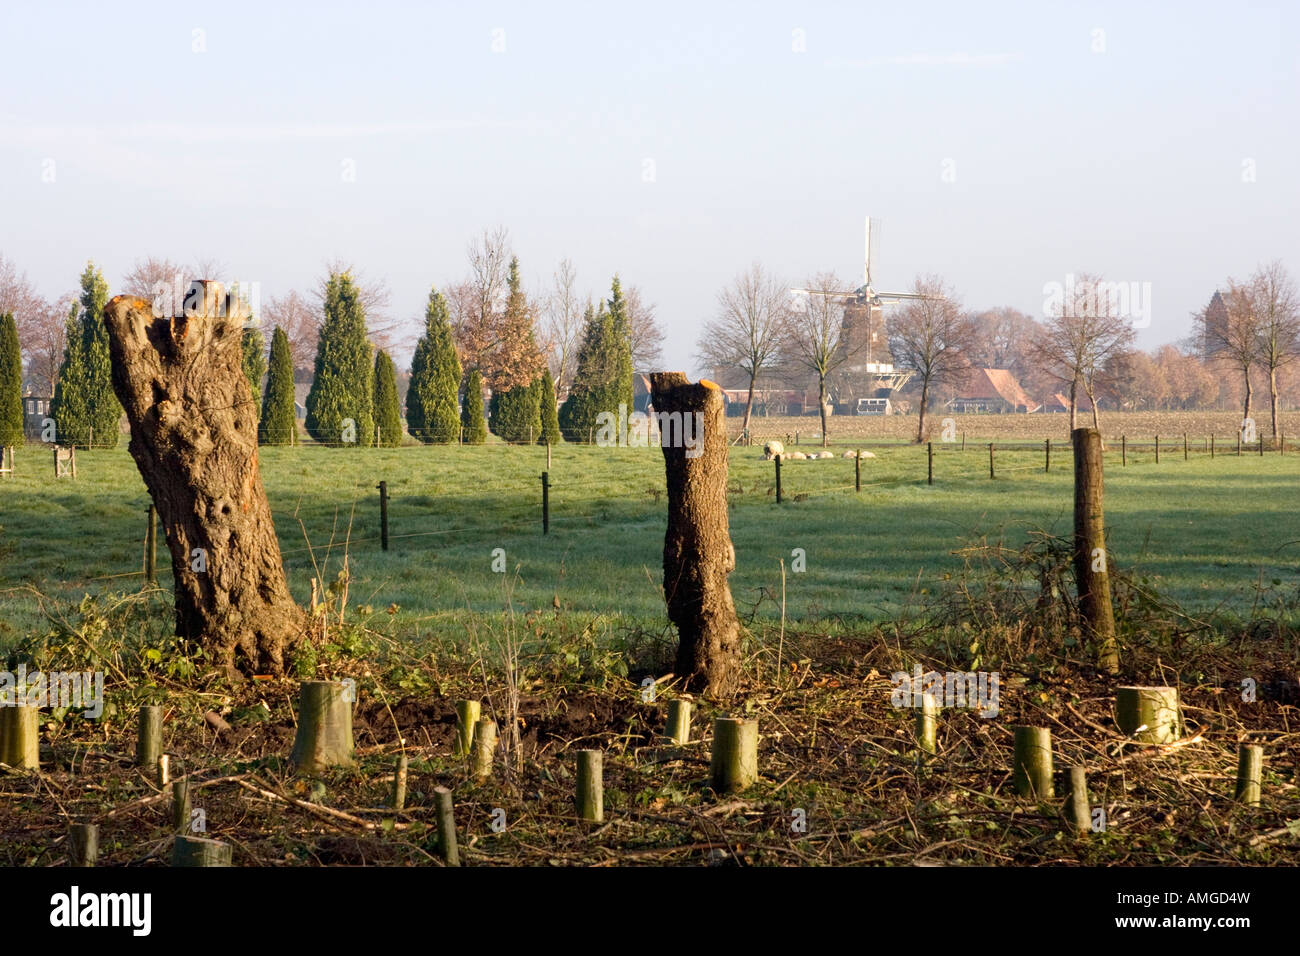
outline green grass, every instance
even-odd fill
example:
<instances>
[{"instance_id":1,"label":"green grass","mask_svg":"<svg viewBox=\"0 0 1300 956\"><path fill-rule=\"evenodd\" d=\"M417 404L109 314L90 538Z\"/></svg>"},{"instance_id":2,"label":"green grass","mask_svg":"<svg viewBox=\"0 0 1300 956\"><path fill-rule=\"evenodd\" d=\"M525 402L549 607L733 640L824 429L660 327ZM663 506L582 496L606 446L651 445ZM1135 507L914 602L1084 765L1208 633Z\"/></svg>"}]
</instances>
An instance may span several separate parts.
<instances>
[{"instance_id":1,"label":"green grass","mask_svg":"<svg viewBox=\"0 0 1300 956\"><path fill-rule=\"evenodd\" d=\"M540 474L546 463L543 449L491 445L474 448L411 447L390 449L263 448L261 466L294 595L307 603L314 557L333 579L351 528L352 604L402 608L393 625L405 633L459 630L467 614L501 610L503 575L491 571L493 549L504 548L518 608L551 608L554 598L571 611L658 629L665 624L660 585L665 512L663 463L659 450L566 446L553 450L550 535L540 535ZM779 617L780 559L787 563L787 615L791 621L885 619L924 602L944 576L963 567L955 551L981 535L1017 548L1034 528L1068 536L1071 524L1071 460L1067 447L1054 448L1052 473L1043 474L1042 448L997 452L998 479L989 481L987 447L936 446L936 484L925 485L925 449L899 444L862 463L863 492L854 494L852 460L788 461L783 469L784 505L774 505L773 468L757 448L734 448L731 460L731 527L738 560L731 587L741 613ZM1114 446L1107 455L1107 519L1113 558L1189 608L1223 606L1248 614L1260 581L1294 595L1300 582L1300 522L1296 510L1300 455L1183 457L1171 448L1155 466L1150 450L1132 451L1125 469ZM147 493L126 449L78 453L79 479L54 481L47 451L20 448L18 476L0 484L0 640L46 625L24 584L73 602L84 593L138 589ZM391 551L379 550L377 481L389 482ZM789 573L794 548L806 550L807 572ZM169 559L160 537L160 582L170 585Z\"/></svg>"}]
</instances>

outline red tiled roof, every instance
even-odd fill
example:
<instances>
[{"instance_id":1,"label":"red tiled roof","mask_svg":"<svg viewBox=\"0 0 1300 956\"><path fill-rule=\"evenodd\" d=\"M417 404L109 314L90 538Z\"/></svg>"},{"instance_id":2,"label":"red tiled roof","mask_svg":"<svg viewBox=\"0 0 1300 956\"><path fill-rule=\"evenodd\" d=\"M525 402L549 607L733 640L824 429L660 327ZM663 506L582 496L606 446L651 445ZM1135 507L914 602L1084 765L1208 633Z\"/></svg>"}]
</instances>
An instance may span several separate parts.
<instances>
[{"instance_id":1,"label":"red tiled roof","mask_svg":"<svg viewBox=\"0 0 1300 956\"><path fill-rule=\"evenodd\" d=\"M964 399L1003 400L1014 408L1024 407L1028 409L1036 408L1037 404L1029 397L1009 370L1005 369L972 368L967 371L966 379L958 389L958 397Z\"/></svg>"}]
</instances>

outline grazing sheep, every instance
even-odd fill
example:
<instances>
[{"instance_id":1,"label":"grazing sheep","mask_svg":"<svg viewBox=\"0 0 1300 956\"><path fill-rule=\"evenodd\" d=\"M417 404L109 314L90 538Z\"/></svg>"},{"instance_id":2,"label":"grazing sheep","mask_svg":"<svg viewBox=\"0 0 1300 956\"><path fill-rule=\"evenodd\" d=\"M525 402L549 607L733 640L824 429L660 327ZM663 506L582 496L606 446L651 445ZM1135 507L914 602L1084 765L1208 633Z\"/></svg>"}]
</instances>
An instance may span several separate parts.
<instances>
[{"instance_id":1,"label":"grazing sheep","mask_svg":"<svg viewBox=\"0 0 1300 956\"><path fill-rule=\"evenodd\" d=\"M764 447L764 459L771 460L779 455L783 455L785 451L783 443L779 441L774 440L766 443Z\"/></svg>"},{"instance_id":2,"label":"grazing sheep","mask_svg":"<svg viewBox=\"0 0 1300 956\"><path fill-rule=\"evenodd\" d=\"M835 457L833 452L829 451L824 451L817 455L818 458L823 459L832 459Z\"/></svg>"},{"instance_id":3,"label":"grazing sheep","mask_svg":"<svg viewBox=\"0 0 1300 956\"><path fill-rule=\"evenodd\" d=\"M848 459L852 459L856 457L856 451L847 451L842 454L842 458Z\"/></svg>"},{"instance_id":4,"label":"grazing sheep","mask_svg":"<svg viewBox=\"0 0 1300 956\"><path fill-rule=\"evenodd\" d=\"M877 456L875 454L869 451L862 451L859 457L865 459L870 458L874 458Z\"/></svg>"},{"instance_id":5,"label":"grazing sheep","mask_svg":"<svg viewBox=\"0 0 1300 956\"><path fill-rule=\"evenodd\" d=\"M801 452L794 452L789 455L782 457L787 457L792 460L806 460L808 456Z\"/></svg>"}]
</instances>

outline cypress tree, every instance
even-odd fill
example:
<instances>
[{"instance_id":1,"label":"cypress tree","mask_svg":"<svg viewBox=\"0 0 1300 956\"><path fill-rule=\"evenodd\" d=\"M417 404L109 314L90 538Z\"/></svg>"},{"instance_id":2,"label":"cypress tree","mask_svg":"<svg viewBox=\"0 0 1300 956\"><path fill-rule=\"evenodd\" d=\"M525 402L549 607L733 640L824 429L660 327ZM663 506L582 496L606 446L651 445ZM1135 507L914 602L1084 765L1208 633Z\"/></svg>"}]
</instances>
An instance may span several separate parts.
<instances>
[{"instance_id":1,"label":"cypress tree","mask_svg":"<svg viewBox=\"0 0 1300 956\"><path fill-rule=\"evenodd\" d=\"M559 423L564 436L570 441L586 441L596 423L597 416L602 412L618 413L620 404L625 405L629 414L633 407L633 376L627 311L619 280L615 275L611 289L612 293L608 303L602 302L598 310L589 305L584 318L584 327L574 382L568 399L559 412Z\"/></svg>"},{"instance_id":2,"label":"cypress tree","mask_svg":"<svg viewBox=\"0 0 1300 956\"><path fill-rule=\"evenodd\" d=\"M373 369L370 346L366 331L364 310L351 275L345 272L330 274L325 287L325 315L321 328L315 362L313 382L306 401L306 429L316 441L330 445L351 444L368 447L374 439L373 395Z\"/></svg>"},{"instance_id":3,"label":"cypress tree","mask_svg":"<svg viewBox=\"0 0 1300 956\"><path fill-rule=\"evenodd\" d=\"M103 320L103 310L108 298L108 286L101 273L89 262L81 277L81 296L69 318L67 343L51 410L51 417L55 420L57 440L63 444L88 445L92 431L95 445L101 447L117 447L122 409L113 391L107 330Z\"/></svg>"},{"instance_id":4,"label":"cypress tree","mask_svg":"<svg viewBox=\"0 0 1300 956\"><path fill-rule=\"evenodd\" d=\"M374 402L375 418L379 433L379 441L382 447L398 447L402 444L403 431L401 414L396 382L396 373L394 363L385 351L378 350L375 357L374 376Z\"/></svg>"},{"instance_id":5,"label":"cypress tree","mask_svg":"<svg viewBox=\"0 0 1300 956\"><path fill-rule=\"evenodd\" d=\"M23 445L24 438L22 396L22 365L16 323L11 311L0 316L0 447Z\"/></svg>"},{"instance_id":6,"label":"cypress tree","mask_svg":"<svg viewBox=\"0 0 1300 956\"><path fill-rule=\"evenodd\" d=\"M461 418L464 444L476 445L485 443L487 434L482 397L482 377L478 369L472 369L466 387Z\"/></svg>"},{"instance_id":7,"label":"cypress tree","mask_svg":"<svg viewBox=\"0 0 1300 956\"><path fill-rule=\"evenodd\" d=\"M277 326L273 332L269 370L267 377L265 394L262 404L262 415L259 431L262 443L272 445L294 445L297 439L292 358L288 338L283 329Z\"/></svg>"},{"instance_id":8,"label":"cypress tree","mask_svg":"<svg viewBox=\"0 0 1300 956\"><path fill-rule=\"evenodd\" d=\"M416 346L411 369L412 374L407 397L407 426L412 435L427 443L456 443L460 422L458 394L462 378L462 371L450 323L449 312L445 298L435 289L430 292L426 313L426 330Z\"/></svg>"},{"instance_id":9,"label":"cypress tree","mask_svg":"<svg viewBox=\"0 0 1300 956\"><path fill-rule=\"evenodd\" d=\"M242 367L245 375L249 382L258 422L260 422L262 413L261 395L262 391L262 380L267 370L267 361L265 351L265 340L262 332L257 327L246 327L243 331L241 340L242 350Z\"/></svg>"},{"instance_id":10,"label":"cypress tree","mask_svg":"<svg viewBox=\"0 0 1300 956\"><path fill-rule=\"evenodd\" d=\"M540 395L536 383L544 363L534 338L532 314L522 288L517 257L510 262L508 281L509 292L499 334L501 345L496 356L497 372L493 380L490 425L493 432L508 442L536 441L541 433Z\"/></svg>"},{"instance_id":11,"label":"cypress tree","mask_svg":"<svg viewBox=\"0 0 1300 956\"><path fill-rule=\"evenodd\" d=\"M554 386L551 371L547 367L537 384L539 395L539 402L541 422L541 434L538 440L539 444L558 444L562 441L562 437L558 420Z\"/></svg>"}]
</instances>

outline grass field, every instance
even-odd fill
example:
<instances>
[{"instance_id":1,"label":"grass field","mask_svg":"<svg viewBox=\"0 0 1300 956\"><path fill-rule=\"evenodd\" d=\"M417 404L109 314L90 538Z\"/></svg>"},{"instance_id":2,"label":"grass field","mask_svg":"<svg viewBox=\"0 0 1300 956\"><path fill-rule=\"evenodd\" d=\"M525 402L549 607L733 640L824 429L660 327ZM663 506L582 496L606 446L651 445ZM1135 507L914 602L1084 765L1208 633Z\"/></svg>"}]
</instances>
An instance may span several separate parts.
<instances>
[{"instance_id":1,"label":"grass field","mask_svg":"<svg viewBox=\"0 0 1300 956\"><path fill-rule=\"evenodd\" d=\"M456 632L465 614L501 610L504 578L513 578L516 608L560 607L604 621L660 629L665 623L660 584L665 513L663 464L658 449L564 446L553 450L550 535L541 536L539 475L545 466L545 450L496 444L480 447L407 447L391 450L263 449L261 465L294 595L307 602L314 562L333 580L350 534L351 604L401 608L391 622L398 633ZM1068 536L1071 525L1071 461L1068 446L1058 443L1048 475L1041 444L996 452L997 479L989 480L987 444L935 444L935 485L927 487L925 447L881 447L862 467L863 491L854 493L852 460L832 460L787 462L783 470L784 504L774 504L774 469L757 448L732 448L731 525L738 561L731 583L739 610L773 620L780 615L781 559L786 563L787 616L792 622L884 620L924 604L946 575L961 571L960 548L985 537L1019 548L1033 529ZM1137 572L1188 609L1221 606L1245 617L1257 599L1257 585L1294 595L1300 583L1300 520L1296 508L1300 454L1236 455L1222 446L1213 461L1193 442L1190 460L1184 461L1180 439L1155 465L1152 448L1130 448L1125 468L1113 443L1107 455L1107 515L1112 553L1120 568ZM79 478L53 480L46 450L20 449L17 477L0 483L0 641L47 625L26 585L65 599L140 587L146 491L124 445L115 450L78 453ZM376 483L389 482L391 551L380 551ZM504 548L510 575L491 571L495 548ZM160 583L170 585L170 559L160 542ZM806 572L789 572L795 548L806 552Z\"/></svg>"}]
</instances>

